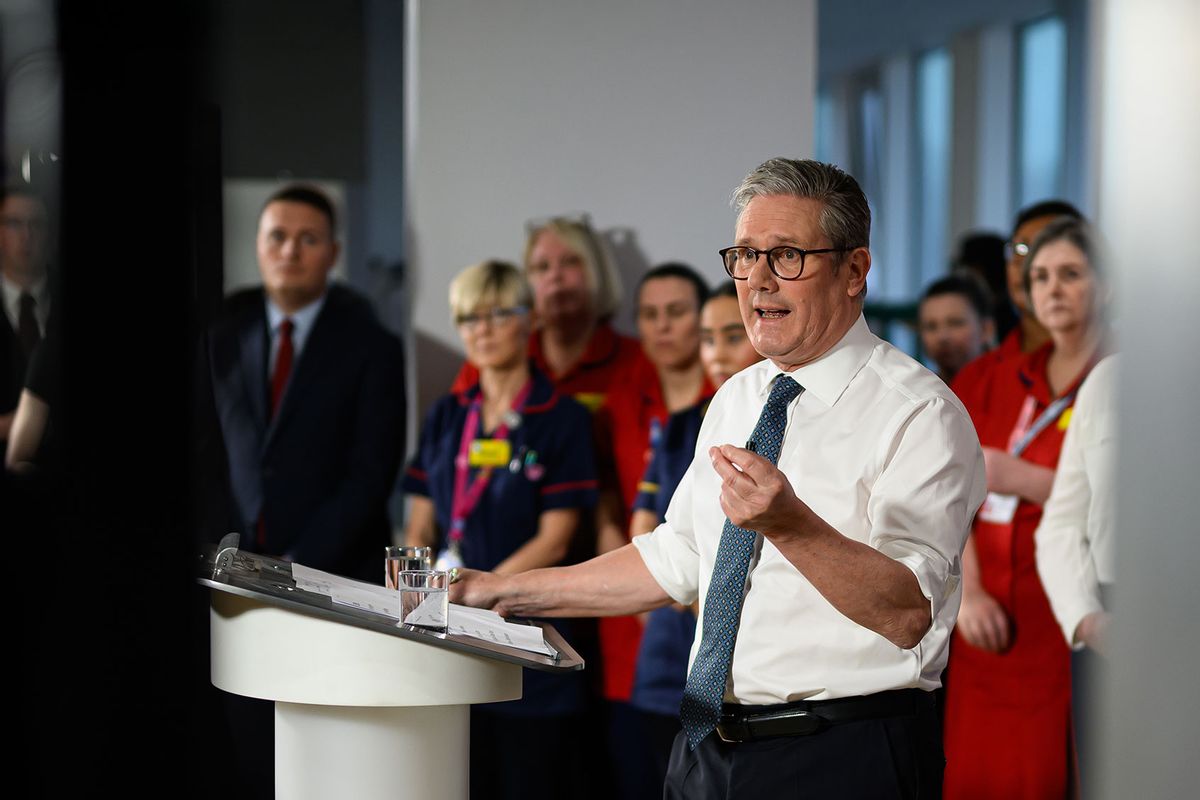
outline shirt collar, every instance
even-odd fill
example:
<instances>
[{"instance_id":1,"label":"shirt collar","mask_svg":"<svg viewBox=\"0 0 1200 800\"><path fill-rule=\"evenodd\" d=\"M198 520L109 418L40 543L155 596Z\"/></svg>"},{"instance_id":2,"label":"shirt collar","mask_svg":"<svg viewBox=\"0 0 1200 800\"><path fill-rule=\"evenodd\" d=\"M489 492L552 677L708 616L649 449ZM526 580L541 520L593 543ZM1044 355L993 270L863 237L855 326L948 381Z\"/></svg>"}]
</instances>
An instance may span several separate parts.
<instances>
[{"instance_id":1,"label":"shirt collar","mask_svg":"<svg viewBox=\"0 0 1200 800\"><path fill-rule=\"evenodd\" d=\"M788 374L804 388L805 392L813 394L826 405L831 407L835 404L851 381L867 362L879 341L871 332L861 313L856 322L836 344L817 359L787 373L767 358L758 365L760 382L758 392L765 402L775 378L781 374Z\"/></svg>"},{"instance_id":2,"label":"shirt collar","mask_svg":"<svg viewBox=\"0 0 1200 800\"><path fill-rule=\"evenodd\" d=\"M18 318L20 307L20 297L23 293L27 292L33 296L40 308L44 309L49 299L47 295L48 280L45 274L32 284L27 290L13 282L6 276L0 273L0 290L3 296L4 307L13 319Z\"/></svg>"},{"instance_id":3,"label":"shirt collar","mask_svg":"<svg viewBox=\"0 0 1200 800\"><path fill-rule=\"evenodd\" d=\"M266 306L269 329L272 335L276 333L280 325L285 318L290 319L293 323L296 333L303 337L310 330L322 308L326 298L327 293L291 314L285 314L270 298L266 298Z\"/></svg>"}]
</instances>

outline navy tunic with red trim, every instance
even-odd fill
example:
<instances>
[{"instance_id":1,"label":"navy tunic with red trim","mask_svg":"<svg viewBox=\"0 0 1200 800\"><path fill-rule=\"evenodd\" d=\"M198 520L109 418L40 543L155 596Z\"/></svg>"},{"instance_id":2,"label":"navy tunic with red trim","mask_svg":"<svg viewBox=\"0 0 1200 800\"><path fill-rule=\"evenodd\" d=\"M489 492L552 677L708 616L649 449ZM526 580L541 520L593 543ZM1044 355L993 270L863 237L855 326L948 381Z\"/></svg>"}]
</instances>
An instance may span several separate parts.
<instances>
[{"instance_id":1,"label":"navy tunic with red trim","mask_svg":"<svg viewBox=\"0 0 1200 800\"><path fill-rule=\"evenodd\" d=\"M666 716L678 715L686 682L689 656L696 630L696 618L691 610L668 606L652 611L646 624L638 653L631 703L640 710ZM652 511L663 521L673 493L692 461L701 424L709 403L708 399L670 416L639 486L635 509Z\"/></svg>"},{"instance_id":2,"label":"navy tunic with red trim","mask_svg":"<svg viewBox=\"0 0 1200 800\"><path fill-rule=\"evenodd\" d=\"M532 369L533 386L518 425L508 431L512 459L508 465L495 468L478 504L467 519L460 550L465 567L491 571L536 535L541 513L555 509L579 509L586 518L596 504L598 496L589 413L580 403L560 394L542 373ZM455 477L455 461L470 404L479 394L478 384L463 392L442 397L427 414L415 455L406 470L402 484L404 492L428 497L433 501L438 535L437 550L445 546L450 523ZM583 684L578 672L564 677L526 670L523 700L493 707L506 713L549 714L573 712L582 708ZM554 626L570 641L569 624L555 619ZM474 481L479 469L472 468L469 480Z\"/></svg>"},{"instance_id":3,"label":"navy tunic with red trim","mask_svg":"<svg viewBox=\"0 0 1200 800\"><path fill-rule=\"evenodd\" d=\"M480 501L467 520L462 543L463 564L471 569L492 570L537 534L541 512L554 509L592 509L597 501L597 486L589 414L581 404L558 393L543 374L534 371L532 389L519 425L508 432L512 459L508 465L495 468ZM445 534L449 530L455 477L455 460L470 403L479 393L478 384L463 393L445 396L428 413L414 457L404 474L403 487L406 492L432 498L439 535L438 549L445 546ZM471 468L470 481L474 481L479 469Z\"/></svg>"}]
</instances>

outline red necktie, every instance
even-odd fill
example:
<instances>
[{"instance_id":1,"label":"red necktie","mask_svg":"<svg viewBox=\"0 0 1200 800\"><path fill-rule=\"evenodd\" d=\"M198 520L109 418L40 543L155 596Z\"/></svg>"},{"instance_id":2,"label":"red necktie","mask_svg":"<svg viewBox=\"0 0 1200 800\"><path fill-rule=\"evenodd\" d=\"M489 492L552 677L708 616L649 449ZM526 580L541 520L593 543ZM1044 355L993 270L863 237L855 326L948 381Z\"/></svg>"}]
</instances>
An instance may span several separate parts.
<instances>
[{"instance_id":1,"label":"red necktie","mask_svg":"<svg viewBox=\"0 0 1200 800\"><path fill-rule=\"evenodd\" d=\"M294 325L291 320L285 318L280 325L280 337L271 384L271 415L273 419L278 410L281 399L292 370L294 355L292 336Z\"/></svg>"},{"instance_id":2,"label":"red necktie","mask_svg":"<svg viewBox=\"0 0 1200 800\"><path fill-rule=\"evenodd\" d=\"M289 379L294 359L294 350L292 338L294 323L289 319L285 319L281 322L279 332L280 338L271 383L271 419L276 415L283 393ZM261 511L257 523L256 537L260 552L265 548L265 525Z\"/></svg>"}]
</instances>

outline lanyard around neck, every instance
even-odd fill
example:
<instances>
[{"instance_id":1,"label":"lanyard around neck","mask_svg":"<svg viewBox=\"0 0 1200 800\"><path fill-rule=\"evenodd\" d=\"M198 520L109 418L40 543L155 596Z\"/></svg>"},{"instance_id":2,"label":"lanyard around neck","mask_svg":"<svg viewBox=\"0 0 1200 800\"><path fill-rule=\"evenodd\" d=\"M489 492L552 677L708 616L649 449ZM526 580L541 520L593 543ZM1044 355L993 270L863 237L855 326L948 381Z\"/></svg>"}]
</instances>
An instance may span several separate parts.
<instances>
[{"instance_id":1,"label":"lanyard around neck","mask_svg":"<svg viewBox=\"0 0 1200 800\"><path fill-rule=\"evenodd\" d=\"M1072 391L1053 401L1021 436L1010 446L1010 455L1019 456L1045 428L1058 419L1075 398L1076 390ZM1028 399L1033 400L1032 395Z\"/></svg>"},{"instance_id":2,"label":"lanyard around neck","mask_svg":"<svg viewBox=\"0 0 1200 800\"><path fill-rule=\"evenodd\" d=\"M455 480L451 511L451 528L448 535L451 544L456 545L462 540L467 519L477 506L490 480L493 468L489 466L482 467L473 481L469 481L471 445L478 431L482 405L482 393L471 402L461 437L459 451L455 461ZM532 389L532 378L517 393L512 405L512 411L519 416ZM504 420L495 431L492 439L506 439L509 432L508 420Z\"/></svg>"}]
</instances>

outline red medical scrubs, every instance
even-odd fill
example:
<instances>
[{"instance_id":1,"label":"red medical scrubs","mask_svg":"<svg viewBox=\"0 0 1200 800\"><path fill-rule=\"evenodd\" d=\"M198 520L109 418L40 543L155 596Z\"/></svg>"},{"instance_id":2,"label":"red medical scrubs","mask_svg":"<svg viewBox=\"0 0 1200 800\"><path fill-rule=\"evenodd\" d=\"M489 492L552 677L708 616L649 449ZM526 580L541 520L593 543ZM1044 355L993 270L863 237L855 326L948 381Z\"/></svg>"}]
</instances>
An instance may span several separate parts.
<instances>
[{"instance_id":1,"label":"red medical scrubs","mask_svg":"<svg viewBox=\"0 0 1200 800\"><path fill-rule=\"evenodd\" d=\"M1072 750L1070 723L1070 655L1037 574L1034 534L1043 511L1040 505L1021 499L1010 523L987 522L978 514L972 530L984 589L1004 608L1010 622L1010 649L996 655L973 647L955 631L951 645L946 696L944 797L983 800L990 798L1065 798ZM1032 404L1028 418L1035 419L1055 400L1045 375L1052 342L1019 359L998 360L989 372L987 396L960 394L975 421L981 446L1007 450L1026 404ZM1028 462L1055 469L1074 402L1057 419L1041 431L1019 456ZM1064 394L1074 392L1101 355L1097 354Z\"/></svg>"},{"instance_id":2,"label":"red medical scrubs","mask_svg":"<svg viewBox=\"0 0 1200 800\"><path fill-rule=\"evenodd\" d=\"M621 528L628 536L629 520L638 492L638 485L645 472L669 416L663 397L656 370L648 361L643 361L611 392L605 404L597 414L598 457L602 460L600 478L615 477L620 495L622 511ZM631 695L643 625L636 616L601 618L599 628L604 667L604 695L609 700L629 701ZM711 397L714 390L706 376L695 402Z\"/></svg>"}]
</instances>

